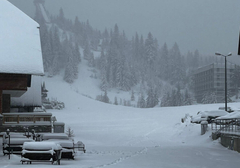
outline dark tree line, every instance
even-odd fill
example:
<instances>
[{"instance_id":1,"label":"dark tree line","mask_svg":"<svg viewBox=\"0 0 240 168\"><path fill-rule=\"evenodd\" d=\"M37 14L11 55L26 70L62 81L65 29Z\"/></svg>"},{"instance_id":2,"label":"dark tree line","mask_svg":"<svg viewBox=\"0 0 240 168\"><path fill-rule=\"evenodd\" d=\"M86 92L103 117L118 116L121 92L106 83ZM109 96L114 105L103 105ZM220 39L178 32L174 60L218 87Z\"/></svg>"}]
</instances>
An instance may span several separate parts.
<instances>
[{"instance_id":1,"label":"dark tree line","mask_svg":"<svg viewBox=\"0 0 240 168\"><path fill-rule=\"evenodd\" d=\"M74 21L65 18L64 11L60 8L59 15L50 17L51 23L45 22L41 13L37 8L35 16L36 21L40 24L42 50L44 67L45 71L51 76L57 75L64 69L64 80L69 83L74 82L78 75L78 68L82 58L88 61L88 66L98 69L100 73L101 84L99 87L105 92L112 88L117 88L124 91L130 91L133 87L138 86L143 89L139 91L138 107L145 108L150 108L156 106L161 102L161 106L172 106L187 105L193 102L192 90L193 86L192 81L192 74L197 67L214 62L215 58L210 56L206 57L201 56L198 50L193 52L189 51L186 55L181 54L178 44L176 42L170 49L166 43L162 46L159 45L157 40L150 31L145 39L137 33L129 40L126 36L124 31L120 31L117 23L112 30L106 29L102 32L92 28L88 21L84 22L80 22L77 16ZM93 53L93 51L101 52L100 56L96 58ZM83 48L83 57L80 53L80 48ZM145 100L144 95L147 95ZM103 97L99 97L101 100Z\"/></svg>"}]
</instances>

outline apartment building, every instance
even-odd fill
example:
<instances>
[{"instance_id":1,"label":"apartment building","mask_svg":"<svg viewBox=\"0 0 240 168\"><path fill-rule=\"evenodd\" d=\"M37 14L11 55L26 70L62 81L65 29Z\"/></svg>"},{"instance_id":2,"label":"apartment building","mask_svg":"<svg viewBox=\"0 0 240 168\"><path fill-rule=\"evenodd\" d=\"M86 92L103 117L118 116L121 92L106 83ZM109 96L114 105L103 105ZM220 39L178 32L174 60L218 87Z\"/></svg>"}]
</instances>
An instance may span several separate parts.
<instances>
[{"instance_id":1,"label":"apartment building","mask_svg":"<svg viewBox=\"0 0 240 168\"><path fill-rule=\"evenodd\" d=\"M212 64L200 68L195 71L194 76L194 87L195 97L198 103L201 103L204 97L204 95L210 94L214 94L216 99L216 102L220 103L225 101L225 64L223 63L212 63ZM227 63L227 85L228 95L231 96L234 94L235 87L231 77L233 74L234 70L237 65L233 64Z\"/></svg>"}]
</instances>

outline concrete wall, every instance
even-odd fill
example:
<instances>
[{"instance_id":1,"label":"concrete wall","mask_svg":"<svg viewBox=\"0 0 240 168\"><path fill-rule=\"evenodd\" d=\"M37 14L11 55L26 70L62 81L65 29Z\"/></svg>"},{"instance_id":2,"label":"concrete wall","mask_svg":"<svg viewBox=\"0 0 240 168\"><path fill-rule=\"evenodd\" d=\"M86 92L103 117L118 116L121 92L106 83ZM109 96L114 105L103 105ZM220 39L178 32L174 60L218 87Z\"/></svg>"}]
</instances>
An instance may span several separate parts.
<instances>
[{"instance_id":1,"label":"concrete wall","mask_svg":"<svg viewBox=\"0 0 240 168\"><path fill-rule=\"evenodd\" d=\"M228 149L234 150L240 152L240 136L233 135L231 134L221 134L221 144L225 147L230 148Z\"/></svg>"}]
</instances>

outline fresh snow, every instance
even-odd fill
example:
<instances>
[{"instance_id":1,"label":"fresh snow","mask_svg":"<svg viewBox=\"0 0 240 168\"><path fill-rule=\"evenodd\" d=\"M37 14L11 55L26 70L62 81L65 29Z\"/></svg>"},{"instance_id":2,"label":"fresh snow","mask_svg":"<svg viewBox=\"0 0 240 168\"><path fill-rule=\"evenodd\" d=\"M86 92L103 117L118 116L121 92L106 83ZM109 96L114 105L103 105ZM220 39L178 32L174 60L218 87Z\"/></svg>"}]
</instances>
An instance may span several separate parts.
<instances>
[{"instance_id":1,"label":"fresh snow","mask_svg":"<svg viewBox=\"0 0 240 168\"><path fill-rule=\"evenodd\" d=\"M21 147L25 150L34 151L49 150L60 150L62 147L58 144L54 143L56 142L40 141L42 142L24 142L23 147Z\"/></svg>"},{"instance_id":2,"label":"fresh snow","mask_svg":"<svg viewBox=\"0 0 240 168\"><path fill-rule=\"evenodd\" d=\"M224 104L197 105L178 107L157 107L149 109L144 109L106 104L95 100L94 97L101 92L97 86L97 80L90 77L91 71L88 70L84 61L82 61L78 80L71 84L64 82L61 75L50 78L44 77L46 87L49 91L48 98L56 98L60 101L64 102L66 107L62 110L47 110L56 116L58 122L65 122L65 130L69 127L74 131L74 142L81 141L86 145L86 154L81 151L76 153L75 160L61 160L61 167L68 168L99 168L103 167L112 168L199 168L211 168L213 167L224 168L228 167L233 168L239 166L240 162L239 158L240 154L221 146L218 140L212 141L210 137L211 133L210 127L205 135L201 135L201 129L199 124L194 124L190 122L190 116L196 116L198 111L209 111L217 109ZM12 155L9 161L8 156L4 156L0 152L0 167L9 167L13 168L26 167L20 163L20 156ZM33 163L27 167L45 168L54 166L49 163ZM236 107L240 107L240 103L230 103ZM181 122L181 118L187 117L184 123ZM109 92L110 95L115 92ZM129 95L127 93L126 100Z\"/></svg>"},{"instance_id":3,"label":"fresh snow","mask_svg":"<svg viewBox=\"0 0 240 168\"><path fill-rule=\"evenodd\" d=\"M229 114L216 118L219 119L237 119L235 118L240 119L240 111L234 111L236 112L228 113Z\"/></svg>"},{"instance_id":4,"label":"fresh snow","mask_svg":"<svg viewBox=\"0 0 240 168\"><path fill-rule=\"evenodd\" d=\"M157 107L149 109L144 109L106 104L95 100L95 96L103 93L99 88L100 80L89 76L95 73L94 68L90 68L86 66L86 60L82 59L79 69L79 74L78 79L72 84L65 83L61 75L50 78L46 75L44 79L48 93L48 97L56 99L65 103L65 108L62 110L47 110L56 116L58 122L65 122L65 130L69 127L74 131L74 142L81 141L86 145L86 153L79 151L75 156L75 160L61 160L61 168L99 168L103 167L110 168L213 168L211 167L224 168L228 167L234 168L239 166L240 162L239 158L240 154L230 150L221 146L218 140L212 141L210 137L211 133L210 127L205 135L201 135L201 129L199 124L194 124L190 122L190 116L196 116L198 111L205 111L216 110L224 104L201 105L197 105L178 107ZM49 168L54 166L49 163L33 163L30 165L20 164L21 157L17 155L11 155L10 161L7 156L3 156L0 145L0 168L17 168L22 167ZM111 102L115 96L126 100L130 100L131 92L124 92L113 89L108 92ZM0 0L0 11L5 10L1 4L7 1ZM236 107L240 107L240 103L231 103ZM180 122L183 117L187 117L184 123ZM34 148L35 144L27 144ZM41 148L41 145L36 145L36 148ZM23 52L30 52L28 49ZM13 69L18 66L12 66ZM11 34L9 31L5 33ZM138 95L135 95L136 100ZM0 22L0 25L4 23Z\"/></svg>"},{"instance_id":5,"label":"fresh snow","mask_svg":"<svg viewBox=\"0 0 240 168\"><path fill-rule=\"evenodd\" d=\"M33 75L31 81L31 87L28 87L26 92L20 97L12 97L11 100L11 105L14 106L37 106L41 107L42 103L41 96L41 90L42 78L41 76L37 76Z\"/></svg>"},{"instance_id":6,"label":"fresh snow","mask_svg":"<svg viewBox=\"0 0 240 168\"><path fill-rule=\"evenodd\" d=\"M6 0L0 0L0 31L1 29L0 38L1 42L0 43L0 73L10 73L27 74L44 75L42 59L39 30L39 24Z\"/></svg>"}]
</instances>

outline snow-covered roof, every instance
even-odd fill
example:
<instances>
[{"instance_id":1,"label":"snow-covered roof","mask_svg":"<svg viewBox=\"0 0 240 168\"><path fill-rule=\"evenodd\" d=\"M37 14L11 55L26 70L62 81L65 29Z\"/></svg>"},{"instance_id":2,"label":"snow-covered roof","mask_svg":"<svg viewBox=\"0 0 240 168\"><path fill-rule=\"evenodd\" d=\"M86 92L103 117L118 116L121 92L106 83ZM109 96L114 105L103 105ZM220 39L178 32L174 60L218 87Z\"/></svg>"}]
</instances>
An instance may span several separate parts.
<instances>
[{"instance_id":1,"label":"snow-covered roof","mask_svg":"<svg viewBox=\"0 0 240 168\"><path fill-rule=\"evenodd\" d=\"M226 115L216 118L217 119L221 119L225 120L228 119L237 119L235 118L240 119L240 111L234 111L236 112L229 113Z\"/></svg>"},{"instance_id":2,"label":"snow-covered roof","mask_svg":"<svg viewBox=\"0 0 240 168\"><path fill-rule=\"evenodd\" d=\"M32 19L16 7L6 0L0 0L0 31L1 29L0 38L0 73L8 73L27 74L42 75L44 74L42 56L41 47L40 43L39 24Z\"/></svg>"}]
</instances>

